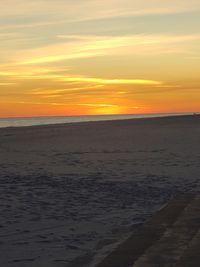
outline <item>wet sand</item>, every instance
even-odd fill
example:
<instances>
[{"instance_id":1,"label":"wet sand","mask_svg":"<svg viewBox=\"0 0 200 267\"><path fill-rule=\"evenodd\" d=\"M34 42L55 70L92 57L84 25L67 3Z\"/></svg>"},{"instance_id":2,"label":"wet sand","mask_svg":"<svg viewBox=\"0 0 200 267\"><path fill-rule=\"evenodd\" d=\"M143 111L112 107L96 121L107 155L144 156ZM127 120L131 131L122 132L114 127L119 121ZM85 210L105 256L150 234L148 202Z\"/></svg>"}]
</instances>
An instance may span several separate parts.
<instances>
[{"instance_id":1,"label":"wet sand","mask_svg":"<svg viewBox=\"0 0 200 267\"><path fill-rule=\"evenodd\" d=\"M200 192L200 145L199 141L200 131L200 116L182 116L163 118L141 119L118 121L79 123L72 124L0 129L0 204L0 266L19 267L74 267L94 266L117 245L126 238L174 196L180 193Z\"/></svg>"}]
</instances>

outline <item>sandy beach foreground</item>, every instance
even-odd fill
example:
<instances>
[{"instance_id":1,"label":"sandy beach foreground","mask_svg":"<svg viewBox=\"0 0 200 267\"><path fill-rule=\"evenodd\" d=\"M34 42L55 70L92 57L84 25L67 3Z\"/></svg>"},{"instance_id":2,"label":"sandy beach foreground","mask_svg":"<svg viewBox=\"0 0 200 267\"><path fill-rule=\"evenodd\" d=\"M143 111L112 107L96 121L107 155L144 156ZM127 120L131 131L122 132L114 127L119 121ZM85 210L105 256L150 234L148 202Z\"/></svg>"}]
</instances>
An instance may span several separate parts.
<instances>
[{"instance_id":1,"label":"sandy beach foreground","mask_svg":"<svg viewBox=\"0 0 200 267\"><path fill-rule=\"evenodd\" d=\"M137 230L137 226L149 218L175 195L179 193L200 192L200 115L175 117L82 123L58 125L0 129L0 256L0 267L93 267L131 233Z\"/></svg>"}]
</instances>

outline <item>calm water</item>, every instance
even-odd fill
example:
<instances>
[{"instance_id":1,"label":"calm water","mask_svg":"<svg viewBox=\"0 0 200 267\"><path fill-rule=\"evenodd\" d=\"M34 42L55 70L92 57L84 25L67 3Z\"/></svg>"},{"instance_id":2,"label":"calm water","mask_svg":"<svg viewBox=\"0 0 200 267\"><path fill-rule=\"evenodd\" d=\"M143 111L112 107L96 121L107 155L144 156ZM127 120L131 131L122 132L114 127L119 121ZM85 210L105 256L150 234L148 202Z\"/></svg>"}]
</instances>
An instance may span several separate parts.
<instances>
[{"instance_id":1,"label":"calm water","mask_svg":"<svg viewBox=\"0 0 200 267\"><path fill-rule=\"evenodd\" d=\"M143 114L115 115L105 115L85 116L70 116L50 117L41 117L21 118L0 118L0 128L11 127L21 127L26 126L43 125L54 124L71 123L80 122L99 121L114 120L127 119L142 118L163 117L168 116L185 115L189 115L192 113L161 113L157 114L153 113L155 114Z\"/></svg>"}]
</instances>

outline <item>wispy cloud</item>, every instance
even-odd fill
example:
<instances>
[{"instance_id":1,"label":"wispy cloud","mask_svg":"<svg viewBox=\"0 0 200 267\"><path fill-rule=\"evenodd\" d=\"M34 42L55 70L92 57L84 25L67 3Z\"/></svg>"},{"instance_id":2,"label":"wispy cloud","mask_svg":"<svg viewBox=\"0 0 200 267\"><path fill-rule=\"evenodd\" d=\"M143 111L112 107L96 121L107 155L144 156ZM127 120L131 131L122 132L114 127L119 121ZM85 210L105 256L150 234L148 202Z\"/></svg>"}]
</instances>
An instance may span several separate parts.
<instances>
[{"instance_id":1,"label":"wispy cloud","mask_svg":"<svg viewBox=\"0 0 200 267\"><path fill-rule=\"evenodd\" d=\"M16 83L8 82L0 82L0 86L13 85L17 84Z\"/></svg>"},{"instance_id":2,"label":"wispy cloud","mask_svg":"<svg viewBox=\"0 0 200 267\"><path fill-rule=\"evenodd\" d=\"M26 66L26 67L13 64L5 64L0 67L0 77L5 77L16 78L20 79L21 78L26 79L26 78L30 79L39 78L43 79L52 77L54 78L58 77L62 77L63 73L65 73L70 70L69 69L68 67L62 67L64 68L58 67L50 67L52 68L46 67L42 67L40 68L39 66L35 67L31 66Z\"/></svg>"},{"instance_id":3,"label":"wispy cloud","mask_svg":"<svg viewBox=\"0 0 200 267\"><path fill-rule=\"evenodd\" d=\"M108 0L110 1L102 0L85 0L67 1L59 0L55 1L43 0L35 0L34 3L29 1L21 0L1 0L0 7L2 16L18 16L26 14L26 16L31 16L36 15L40 17L49 17L54 18L56 13L55 24L58 17L67 17L66 22L81 21L85 20L102 19L112 17L126 16L135 15L158 14L175 13L186 12L200 8L200 4L198 0L182 0L180 6L180 0L169 1L151 0L140 0L139 2L136 0ZM12 6L14 8L9 8Z\"/></svg>"},{"instance_id":4,"label":"wispy cloud","mask_svg":"<svg viewBox=\"0 0 200 267\"><path fill-rule=\"evenodd\" d=\"M106 79L100 78L86 77L82 77L71 76L67 77L64 77L58 80L73 82L88 83L92 83L106 85L117 85L115 84L122 85L143 85L160 85L163 83L160 81L151 80L139 79Z\"/></svg>"},{"instance_id":5,"label":"wispy cloud","mask_svg":"<svg viewBox=\"0 0 200 267\"><path fill-rule=\"evenodd\" d=\"M190 51L191 47L187 44L195 42L200 40L200 35L196 34L197 35L142 35L120 36L116 37L110 36L102 36L104 37L96 36L74 36L75 40L65 43L60 43L36 49L24 50L23 53L18 53L15 59L16 64L26 65L31 64L40 64L63 61L77 59L95 57L101 56L124 55L128 54L131 55L145 55L173 53L181 53Z\"/></svg>"},{"instance_id":6,"label":"wispy cloud","mask_svg":"<svg viewBox=\"0 0 200 267\"><path fill-rule=\"evenodd\" d=\"M104 87L104 85L99 85L99 84L97 85L88 86L81 85L83 86L78 87L71 85L73 86L71 89L71 87L59 89L53 89L37 88L30 91L30 94L35 95L44 95L46 98L46 96L55 95L61 95L65 93L69 93L80 92L86 90L92 90L99 89Z\"/></svg>"},{"instance_id":7,"label":"wispy cloud","mask_svg":"<svg viewBox=\"0 0 200 267\"><path fill-rule=\"evenodd\" d=\"M163 82L158 80L142 79L120 79L122 78L114 79L108 79L95 77L91 77L80 75L74 75L67 73L67 71L63 74L62 68L59 74L59 68L55 74L55 69L40 69L36 69L30 70L22 68L23 69L11 71L7 70L8 71L0 71L0 77L8 78L12 77L13 81L22 80L31 80L38 79L49 80L57 82L64 82L68 84L76 85L77 83L83 85L80 87L76 86L72 88L66 89L73 91L79 90L85 88L100 88L105 85L154 85L159 86L163 85ZM62 88L63 89L59 89L53 90L57 93L67 90ZM35 90L34 94L41 94L40 90ZM9 81L3 84L11 84ZM82 86L85 84L87 87Z\"/></svg>"}]
</instances>

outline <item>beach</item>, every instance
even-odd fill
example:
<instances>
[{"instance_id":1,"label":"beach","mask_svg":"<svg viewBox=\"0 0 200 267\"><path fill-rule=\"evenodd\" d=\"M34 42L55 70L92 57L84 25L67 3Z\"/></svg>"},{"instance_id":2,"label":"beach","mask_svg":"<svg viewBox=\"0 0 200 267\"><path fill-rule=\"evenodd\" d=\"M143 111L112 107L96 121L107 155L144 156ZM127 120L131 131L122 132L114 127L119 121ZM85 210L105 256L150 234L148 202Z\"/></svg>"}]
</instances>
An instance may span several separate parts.
<instances>
[{"instance_id":1,"label":"beach","mask_svg":"<svg viewBox=\"0 0 200 267\"><path fill-rule=\"evenodd\" d=\"M142 224L171 199L179 193L200 192L200 116L196 115L159 118L138 119L76 123L26 127L13 127L0 129L0 222L0 266L9 267L93 267Z\"/></svg>"}]
</instances>

